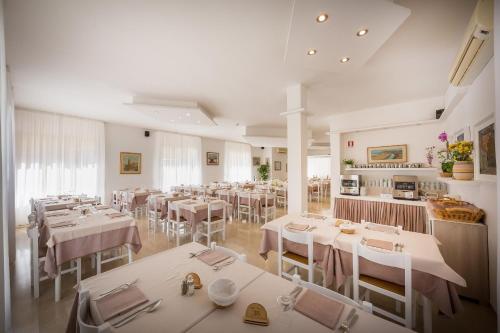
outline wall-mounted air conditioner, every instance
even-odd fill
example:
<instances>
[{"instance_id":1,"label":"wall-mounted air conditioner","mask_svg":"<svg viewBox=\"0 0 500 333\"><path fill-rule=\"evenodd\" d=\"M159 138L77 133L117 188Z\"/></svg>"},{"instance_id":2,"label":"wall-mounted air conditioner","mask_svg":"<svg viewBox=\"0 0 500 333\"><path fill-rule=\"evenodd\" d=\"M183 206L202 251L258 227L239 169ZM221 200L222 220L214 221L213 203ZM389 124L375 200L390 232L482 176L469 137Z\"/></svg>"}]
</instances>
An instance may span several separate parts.
<instances>
[{"instance_id":1,"label":"wall-mounted air conditioner","mask_svg":"<svg viewBox=\"0 0 500 333\"><path fill-rule=\"evenodd\" d=\"M474 80L491 58L493 55L493 0L479 0L476 6L470 21L467 27L463 43L458 54L449 76L449 82L454 86L468 85Z\"/></svg>"}]
</instances>

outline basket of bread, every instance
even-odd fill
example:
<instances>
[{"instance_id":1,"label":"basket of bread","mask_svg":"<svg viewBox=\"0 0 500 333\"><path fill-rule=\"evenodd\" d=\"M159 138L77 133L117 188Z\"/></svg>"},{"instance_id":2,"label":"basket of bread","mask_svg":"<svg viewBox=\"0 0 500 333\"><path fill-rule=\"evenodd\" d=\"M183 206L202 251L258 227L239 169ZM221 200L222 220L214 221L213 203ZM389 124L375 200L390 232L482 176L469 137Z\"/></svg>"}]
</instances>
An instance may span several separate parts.
<instances>
[{"instance_id":1,"label":"basket of bread","mask_svg":"<svg viewBox=\"0 0 500 333\"><path fill-rule=\"evenodd\" d=\"M436 218L443 220L462 222L473 223L481 221L485 214L483 210L468 202L454 199L452 198L439 198L441 199L429 200L429 202L432 211Z\"/></svg>"}]
</instances>

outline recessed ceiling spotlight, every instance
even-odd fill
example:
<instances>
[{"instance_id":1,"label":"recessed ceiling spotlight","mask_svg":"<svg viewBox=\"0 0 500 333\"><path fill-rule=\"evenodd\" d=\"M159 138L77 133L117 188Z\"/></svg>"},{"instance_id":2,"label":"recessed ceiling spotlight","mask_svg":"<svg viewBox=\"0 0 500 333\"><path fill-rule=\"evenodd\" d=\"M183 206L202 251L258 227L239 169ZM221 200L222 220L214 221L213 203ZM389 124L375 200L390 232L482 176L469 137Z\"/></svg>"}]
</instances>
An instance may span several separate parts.
<instances>
[{"instance_id":1,"label":"recessed ceiling spotlight","mask_svg":"<svg viewBox=\"0 0 500 333\"><path fill-rule=\"evenodd\" d=\"M367 34L368 33L368 29L362 29L358 31L356 35L359 37L361 37Z\"/></svg>"},{"instance_id":2,"label":"recessed ceiling spotlight","mask_svg":"<svg viewBox=\"0 0 500 333\"><path fill-rule=\"evenodd\" d=\"M186 114L187 117L190 117L191 115L188 111Z\"/></svg>"},{"instance_id":3,"label":"recessed ceiling spotlight","mask_svg":"<svg viewBox=\"0 0 500 333\"><path fill-rule=\"evenodd\" d=\"M315 49L310 49L309 51L308 49L307 55L311 55L309 56L314 55L317 53L317 50Z\"/></svg>"},{"instance_id":4,"label":"recessed ceiling spotlight","mask_svg":"<svg viewBox=\"0 0 500 333\"><path fill-rule=\"evenodd\" d=\"M200 120L197 120L196 123L199 124L200 124Z\"/></svg>"},{"instance_id":5,"label":"recessed ceiling spotlight","mask_svg":"<svg viewBox=\"0 0 500 333\"><path fill-rule=\"evenodd\" d=\"M173 118L172 120L171 118L170 122L174 122Z\"/></svg>"},{"instance_id":6,"label":"recessed ceiling spotlight","mask_svg":"<svg viewBox=\"0 0 500 333\"><path fill-rule=\"evenodd\" d=\"M340 62L342 63L346 63L351 60L349 59L351 58L346 57L344 57L340 59Z\"/></svg>"},{"instance_id":7,"label":"recessed ceiling spotlight","mask_svg":"<svg viewBox=\"0 0 500 333\"><path fill-rule=\"evenodd\" d=\"M316 21L319 23L323 23L327 21L328 19L328 14L324 13L321 13L321 14L317 16Z\"/></svg>"}]
</instances>

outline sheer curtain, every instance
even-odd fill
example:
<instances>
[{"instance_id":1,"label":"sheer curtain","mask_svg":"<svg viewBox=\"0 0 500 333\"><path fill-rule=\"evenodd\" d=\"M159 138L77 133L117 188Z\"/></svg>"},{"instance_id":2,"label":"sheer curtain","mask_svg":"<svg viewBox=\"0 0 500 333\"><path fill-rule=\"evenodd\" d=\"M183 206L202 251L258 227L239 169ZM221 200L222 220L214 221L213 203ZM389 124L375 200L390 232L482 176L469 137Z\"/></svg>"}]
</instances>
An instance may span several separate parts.
<instances>
[{"instance_id":1,"label":"sheer curtain","mask_svg":"<svg viewBox=\"0 0 500 333\"><path fill-rule=\"evenodd\" d=\"M188 185L201 185L201 150L201 138L199 137L163 132L155 132L155 185L164 191L169 191L171 186L179 185L183 184Z\"/></svg>"},{"instance_id":2,"label":"sheer curtain","mask_svg":"<svg viewBox=\"0 0 500 333\"><path fill-rule=\"evenodd\" d=\"M26 223L26 217L29 213L29 202L30 198L42 197L47 195L65 193L79 194L84 193L90 196L103 195L104 189L105 143L104 122L33 111L16 110L15 134L16 144L16 219L18 224Z\"/></svg>"},{"instance_id":3,"label":"sheer curtain","mask_svg":"<svg viewBox=\"0 0 500 333\"><path fill-rule=\"evenodd\" d=\"M317 177L323 178L330 177L331 173L331 156L308 156L308 164L307 168L308 178Z\"/></svg>"},{"instance_id":4,"label":"sheer curtain","mask_svg":"<svg viewBox=\"0 0 500 333\"><path fill-rule=\"evenodd\" d=\"M240 182L247 181L251 180L251 172L252 164L251 153L251 149L250 145L242 143L238 143L226 141L225 143L224 164L224 180L231 182Z\"/></svg>"}]
</instances>

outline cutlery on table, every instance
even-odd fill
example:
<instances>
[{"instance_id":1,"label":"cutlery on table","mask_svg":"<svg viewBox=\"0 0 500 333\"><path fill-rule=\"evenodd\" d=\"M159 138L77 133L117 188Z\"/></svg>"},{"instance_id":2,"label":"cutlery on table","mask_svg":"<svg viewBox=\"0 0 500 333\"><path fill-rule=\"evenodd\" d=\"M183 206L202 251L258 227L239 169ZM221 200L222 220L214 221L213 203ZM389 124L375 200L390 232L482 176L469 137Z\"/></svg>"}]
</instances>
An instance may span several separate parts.
<instances>
[{"instance_id":1,"label":"cutlery on table","mask_svg":"<svg viewBox=\"0 0 500 333\"><path fill-rule=\"evenodd\" d=\"M190 258L196 257L202 254L211 250L212 249L206 249L196 252L190 252L189 254Z\"/></svg>"},{"instance_id":2,"label":"cutlery on table","mask_svg":"<svg viewBox=\"0 0 500 333\"><path fill-rule=\"evenodd\" d=\"M132 321L133 320L142 313L149 313L153 312L158 308L162 301L162 299L159 299L149 304L134 311L128 315L117 322L112 324L113 327L118 328Z\"/></svg>"},{"instance_id":3,"label":"cutlery on table","mask_svg":"<svg viewBox=\"0 0 500 333\"><path fill-rule=\"evenodd\" d=\"M232 260L226 261L216 265L213 268L214 271L218 271L222 269L223 267L228 266L232 264L236 261L236 258L232 258Z\"/></svg>"},{"instance_id":4,"label":"cutlery on table","mask_svg":"<svg viewBox=\"0 0 500 333\"><path fill-rule=\"evenodd\" d=\"M356 319L357 319L356 310L355 308L352 308L347 317L342 323L340 327L339 328L340 331L346 333L344 332L348 332L354 320L354 316L356 315Z\"/></svg>"},{"instance_id":5,"label":"cutlery on table","mask_svg":"<svg viewBox=\"0 0 500 333\"><path fill-rule=\"evenodd\" d=\"M102 293L93 300L96 300L100 299L108 295L124 290L137 283L138 279L135 279L135 280L122 284L117 287Z\"/></svg>"},{"instance_id":6,"label":"cutlery on table","mask_svg":"<svg viewBox=\"0 0 500 333\"><path fill-rule=\"evenodd\" d=\"M55 228L61 228L72 227L77 225L76 223L72 223L70 224L58 225L52 226L50 227L54 229Z\"/></svg>"}]
</instances>

